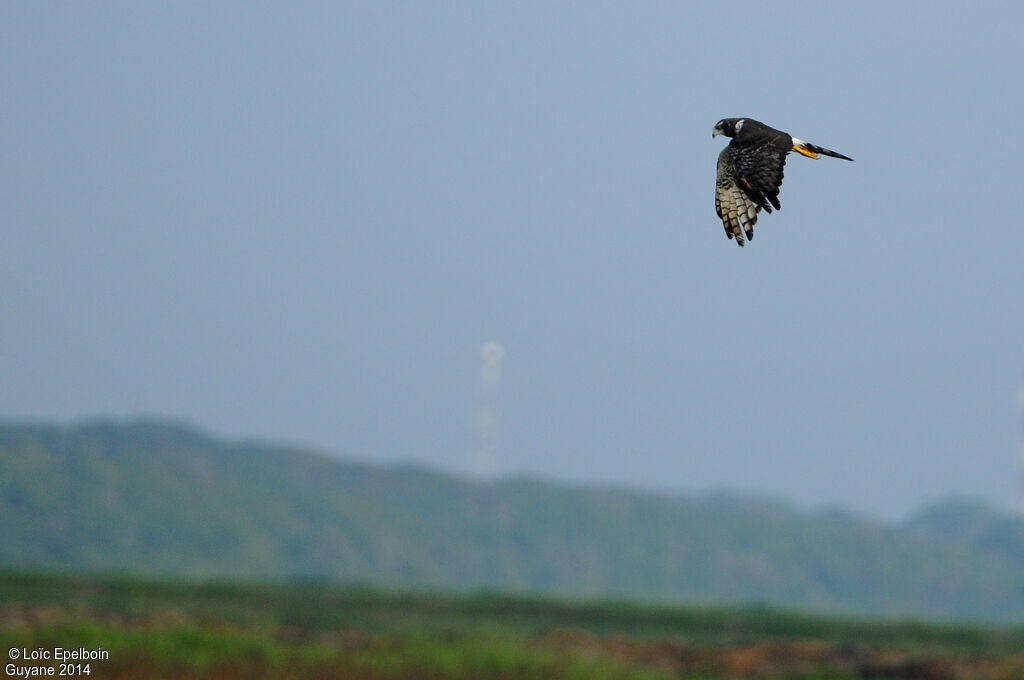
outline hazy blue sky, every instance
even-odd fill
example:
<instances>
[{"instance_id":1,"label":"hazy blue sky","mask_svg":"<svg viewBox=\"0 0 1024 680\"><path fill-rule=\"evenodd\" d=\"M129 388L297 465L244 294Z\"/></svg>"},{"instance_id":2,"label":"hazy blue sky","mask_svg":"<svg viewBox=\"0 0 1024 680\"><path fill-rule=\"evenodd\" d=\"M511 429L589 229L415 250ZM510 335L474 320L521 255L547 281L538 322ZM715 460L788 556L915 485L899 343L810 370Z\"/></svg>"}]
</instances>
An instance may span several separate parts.
<instances>
[{"instance_id":1,"label":"hazy blue sky","mask_svg":"<svg viewBox=\"0 0 1024 680\"><path fill-rule=\"evenodd\" d=\"M893 518L940 496L967 493L1007 507L1014 495L1018 387L1024 362L1024 237L1020 222L1024 61L1020 3L409 3L0 3L0 312L0 417L63 419L146 413L185 419L221 434L277 438L380 461L411 459L460 471L469 467L481 345L495 340L505 351L490 410L500 418L498 470L684 491L723 487L784 496L808 507L834 504ZM713 123L725 116L750 116L856 158L856 163L789 157L780 213L761 217L753 243L742 251L726 238L713 206L715 163L724 138L710 138Z\"/></svg>"}]
</instances>

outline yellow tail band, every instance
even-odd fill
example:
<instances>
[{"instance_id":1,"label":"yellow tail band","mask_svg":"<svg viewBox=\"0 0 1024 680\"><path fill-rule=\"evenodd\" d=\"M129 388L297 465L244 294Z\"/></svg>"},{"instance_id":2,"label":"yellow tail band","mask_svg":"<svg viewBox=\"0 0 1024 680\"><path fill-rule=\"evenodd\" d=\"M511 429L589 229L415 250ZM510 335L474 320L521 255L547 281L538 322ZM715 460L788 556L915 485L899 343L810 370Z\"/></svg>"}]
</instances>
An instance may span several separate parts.
<instances>
[{"instance_id":1,"label":"yellow tail band","mask_svg":"<svg viewBox=\"0 0 1024 680\"><path fill-rule=\"evenodd\" d=\"M802 147L794 145L793 150L807 157L814 159L818 159L820 157L815 153Z\"/></svg>"}]
</instances>

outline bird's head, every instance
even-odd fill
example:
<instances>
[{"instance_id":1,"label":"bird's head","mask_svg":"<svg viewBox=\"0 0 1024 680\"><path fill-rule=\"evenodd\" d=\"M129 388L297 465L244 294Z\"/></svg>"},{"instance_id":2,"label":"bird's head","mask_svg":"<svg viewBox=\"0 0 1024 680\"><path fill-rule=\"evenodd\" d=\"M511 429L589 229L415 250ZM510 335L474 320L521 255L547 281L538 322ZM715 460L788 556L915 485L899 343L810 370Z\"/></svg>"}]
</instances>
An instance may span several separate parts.
<instances>
[{"instance_id":1,"label":"bird's head","mask_svg":"<svg viewBox=\"0 0 1024 680\"><path fill-rule=\"evenodd\" d=\"M739 131L742 126L744 119L740 118L727 118L721 120L716 123L713 129L712 136L724 135L728 137L734 137Z\"/></svg>"}]
</instances>

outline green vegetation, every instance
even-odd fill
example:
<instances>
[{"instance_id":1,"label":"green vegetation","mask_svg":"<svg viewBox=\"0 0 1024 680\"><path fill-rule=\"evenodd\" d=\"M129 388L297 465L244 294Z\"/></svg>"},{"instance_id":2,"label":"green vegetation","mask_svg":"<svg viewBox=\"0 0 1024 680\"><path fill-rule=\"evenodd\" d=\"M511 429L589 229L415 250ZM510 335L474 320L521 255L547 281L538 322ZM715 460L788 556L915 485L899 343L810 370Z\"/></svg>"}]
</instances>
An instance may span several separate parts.
<instances>
[{"instance_id":1,"label":"green vegetation","mask_svg":"<svg viewBox=\"0 0 1024 680\"><path fill-rule=\"evenodd\" d=\"M483 588L585 598L601 597L741 605L756 602L815 611L880 616L1020 622L1024 608L1024 523L969 504L936 505L903 526L889 526L837 512L802 513L783 503L726 494L692 498L568 487L525 479L482 485L412 467L370 467L299 449L217 440L185 427L153 422L101 422L70 427L0 423L0 567L101 572L122 571L152 576L200 579L296 579L466 591Z\"/></svg>"},{"instance_id":2,"label":"green vegetation","mask_svg":"<svg viewBox=\"0 0 1024 680\"><path fill-rule=\"evenodd\" d=\"M93 678L299 678L387 680L553 679L640 680L718 678L969 678L1007 680L1024 678L1024 629L824 618L760 607L726 609L656 606L616 601L572 601L489 593L447 594L340 588L323 584L197 583L9 572L0 575L0 648L101 648L110 652L108 660L92 662Z\"/></svg>"}]
</instances>

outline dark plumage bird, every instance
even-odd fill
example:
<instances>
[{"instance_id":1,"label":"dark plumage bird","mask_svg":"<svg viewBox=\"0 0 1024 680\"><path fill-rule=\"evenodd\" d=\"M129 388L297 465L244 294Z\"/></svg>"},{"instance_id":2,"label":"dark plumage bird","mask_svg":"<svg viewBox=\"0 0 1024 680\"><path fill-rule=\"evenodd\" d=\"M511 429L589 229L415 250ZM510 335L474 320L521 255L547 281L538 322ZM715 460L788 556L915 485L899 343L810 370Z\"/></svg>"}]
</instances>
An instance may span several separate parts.
<instances>
[{"instance_id":1,"label":"dark plumage bird","mask_svg":"<svg viewBox=\"0 0 1024 680\"><path fill-rule=\"evenodd\" d=\"M819 154L851 161L847 156L804 141L752 119L746 118L727 118L719 121L713 128L713 136L724 135L733 139L721 152L718 159L715 211L722 220L728 238L735 238L739 246L744 246L744 232L748 241L753 239L753 229L762 208L769 213L782 208L778 197L783 178L783 171L787 154L792 150L816 160Z\"/></svg>"}]
</instances>

